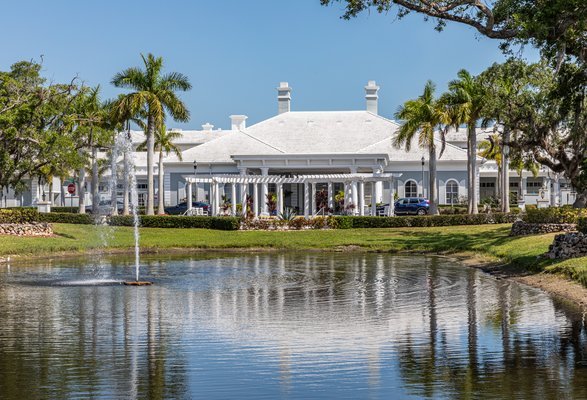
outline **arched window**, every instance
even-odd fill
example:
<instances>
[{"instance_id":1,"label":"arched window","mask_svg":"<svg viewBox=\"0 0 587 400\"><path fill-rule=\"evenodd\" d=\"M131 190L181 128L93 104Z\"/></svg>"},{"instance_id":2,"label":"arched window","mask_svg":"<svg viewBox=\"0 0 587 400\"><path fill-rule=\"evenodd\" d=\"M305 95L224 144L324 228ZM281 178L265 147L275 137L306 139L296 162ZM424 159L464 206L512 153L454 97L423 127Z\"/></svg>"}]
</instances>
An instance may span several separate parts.
<instances>
[{"instance_id":1,"label":"arched window","mask_svg":"<svg viewBox=\"0 0 587 400\"><path fill-rule=\"evenodd\" d=\"M459 187L457 182L453 180L451 180L446 183L446 203L451 205L459 203L458 202L458 191Z\"/></svg>"},{"instance_id":2,"label":"arched window","mask_svg":"<svg viewBox=\"0 0 587 400\"><path fill-rule=\"evenodd\" d=\"M416 183L412 180L405 182L405 197L417 197L418 195L418 188Z\"/></svg>"}]
</instances>

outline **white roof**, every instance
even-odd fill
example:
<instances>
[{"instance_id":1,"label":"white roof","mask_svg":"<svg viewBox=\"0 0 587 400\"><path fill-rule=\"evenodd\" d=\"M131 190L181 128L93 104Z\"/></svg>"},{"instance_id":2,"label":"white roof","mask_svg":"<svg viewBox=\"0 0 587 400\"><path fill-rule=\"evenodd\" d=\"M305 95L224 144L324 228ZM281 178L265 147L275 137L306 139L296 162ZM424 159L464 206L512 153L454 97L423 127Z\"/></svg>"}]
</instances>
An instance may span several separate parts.
<instances>
[{"instance_id":1,"label":"white roof","mask_svg":"<svg viewBox=\"0 0 587 400\"><path fill-rule=\"evenodd\" d=\"M467 142L468 130L464 127L459 127L456 131L453 127L447 132L446 137L446 142ZM489 135L493 134L493 128L476 128L476 134L478 142L484 140L486 140Z\"/></svg>"},{"instance_id":2,"label":"white roof","mask_svg":"<svg viewBox=\"0 0 587 400\"><path fill-rule=\"evenodd\" d=\"M171 129L178 132L182 135L173 142L178 145L187 144L202 144L233 132L230 130L189 130ZM138 144L144 142L146 139L144 132L131 130L131 136L133 144Z\"/></svg>"},{"instance_id":3,"label":"white roof","mask_svg":"<svg viewBox=\"0 0 587 400\"><path fill-rule=\"evenodd\" d=\"M233 163L232 155L244 156L311 154L388 154L391 161L419 161L423 153L415 141L410 152L392 147L392 140L399 126L397 123L367 111L335 111L331 112L289 112L278 115L251 126L242 131L232 131L196 147L183 151L183 160L187 162ZM455 146L448 144L441 160L466 160L466 152ZM168 156L166 162L177 162L176 157Z\"/></svg>"}]
</instances>

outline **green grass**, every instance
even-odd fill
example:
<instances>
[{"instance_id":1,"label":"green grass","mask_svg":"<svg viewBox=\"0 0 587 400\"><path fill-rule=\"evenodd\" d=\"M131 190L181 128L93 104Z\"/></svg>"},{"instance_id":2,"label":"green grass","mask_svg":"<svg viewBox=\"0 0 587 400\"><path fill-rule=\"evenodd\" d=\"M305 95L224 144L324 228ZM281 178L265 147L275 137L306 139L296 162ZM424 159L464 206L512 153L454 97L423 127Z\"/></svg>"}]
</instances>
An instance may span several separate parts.
<instances>
[{"instance_id":1,"label":"green grass","mask_svg":"<svg viewBox=\"0 0 587 400\"><path fill-rule=\"evenodd\" d=\"M536 272L544 270L548 272L559 273L587 284L587 257L568 260L562 262L540 259L540 255L546 252L553 239L554 234L509 238L510 225L480 225L476 226L465 226L414 228L287 231L283 232L251 231L222 231L198 229L175 229L141 228L141 248L146 249L166 249L175 248L198 249L240 249L321 250L338 250L351 247L356 250L394 252L425 252L449 254L462 253L484 257L491 261L499 261L514 267ZM54 224L55 238L0 237L0 255L39 255L63 252L81 253L87 250L107 247L103 244L108 242L108 248L121 249L133 247L133 229L126 227L93 227L84 225ZM107 242L101 237L108 237Z\"/></svg>"}]
</instances>

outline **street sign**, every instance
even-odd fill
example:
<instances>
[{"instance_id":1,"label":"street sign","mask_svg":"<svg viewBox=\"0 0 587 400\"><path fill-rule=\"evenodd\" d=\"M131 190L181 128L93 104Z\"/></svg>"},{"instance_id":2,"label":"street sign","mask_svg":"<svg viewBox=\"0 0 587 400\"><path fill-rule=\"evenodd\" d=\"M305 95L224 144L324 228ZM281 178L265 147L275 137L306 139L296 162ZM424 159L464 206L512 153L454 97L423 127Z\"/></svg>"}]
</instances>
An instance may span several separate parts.
<instances>
[{"instance_id":1,"label":"street sign","mask_svg":"<svg viewBox=\"0 0 587 400\"><path fill-rule=\"evenodd\" d=\"M76 185L74 184L69 184L67 187L68 193L71 195L75 194L76 190Z\"/></svg>"}]
</instances>

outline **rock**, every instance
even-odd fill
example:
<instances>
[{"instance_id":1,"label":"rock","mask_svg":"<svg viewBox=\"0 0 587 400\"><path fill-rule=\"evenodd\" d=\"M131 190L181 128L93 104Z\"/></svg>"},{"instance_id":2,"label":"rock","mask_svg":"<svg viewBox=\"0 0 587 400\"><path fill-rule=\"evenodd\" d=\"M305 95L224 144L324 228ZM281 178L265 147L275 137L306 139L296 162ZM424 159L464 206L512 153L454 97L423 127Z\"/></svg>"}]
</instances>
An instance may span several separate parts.
<instances>
[{"instance_id":1,"label":"rock","mask_svg":"<svg viewBox=\"0 0 587 400\"><path fill-rule=\"evenodd\" d=\"M540 234L544 234L558 232L571 232L576 231L577 227L576 224L549 224L527 223L523 221L516 221L512 226L510 236L518 236Z\"/></svg>"},{"instance_id":2,"label":"rock","mask_svg":"<svg viewBox=\"0 0 587 400\"><path fill-rule=\"evenodd\" d=\"M49 236L53 235L53 231L51 225L46 223L31 223L29 224L0 224L0 235L27 236Z\"/></svg>"}]
</instances>

